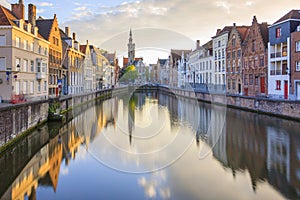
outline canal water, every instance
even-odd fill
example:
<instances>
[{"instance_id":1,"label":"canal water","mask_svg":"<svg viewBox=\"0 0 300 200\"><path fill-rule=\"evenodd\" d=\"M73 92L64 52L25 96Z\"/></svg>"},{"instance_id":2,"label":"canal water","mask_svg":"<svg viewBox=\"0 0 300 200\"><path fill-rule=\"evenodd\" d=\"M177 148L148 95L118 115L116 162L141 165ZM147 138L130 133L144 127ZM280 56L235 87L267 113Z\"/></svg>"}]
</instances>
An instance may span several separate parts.
<instances>
[{"instance_id":1,"label":"canal water","mask_svg":"<svg viewBox=\"0 0 300 200\"><path fill-rule=\"evenodd\" d=\"M67 123L49 123L35 131L0 156L0 199L6 199L190 199L300 199L300 124L296 122L227 108L195 101L157 92L140 92L133 95L117 95L110 99L87 104L67 114Z\"/></svg>"}]
</instances>

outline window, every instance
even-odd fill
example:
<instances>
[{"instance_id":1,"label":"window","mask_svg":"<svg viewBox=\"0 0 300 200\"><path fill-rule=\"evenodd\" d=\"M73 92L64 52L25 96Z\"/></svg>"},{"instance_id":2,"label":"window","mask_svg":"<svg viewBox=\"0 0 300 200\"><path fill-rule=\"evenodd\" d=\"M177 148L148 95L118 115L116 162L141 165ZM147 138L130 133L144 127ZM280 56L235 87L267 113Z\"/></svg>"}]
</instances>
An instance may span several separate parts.
<instances>
[{"instance_id":1,"label":"window","mask_svg":"<svg viewBox=\"0 0 300 200\"><path fill-rule=\"evenodd\" d=\"M27 94L27 81L24 81L23 84L23 94Z\"/></svg>"},{"instance_id":2,"label":"window","mask_svg":"<svg viewBox=\"0 0 300 200\"><path fill-rule=\"evenodd\" d=\"M260 67L264 67L264 57L260 57Z\"/></svg>"},{"instance_id":3,"label":"window","mask_svg":"<svg viewBox=\"0 0 300 200\"><path fill-rule=\"evenodd\" d=\"M47 91L47 81L44 81L44 91Z\"/></svg>"},{"instance_id":4,"label":"window","mask_svg":"<svg viewBox=\"0 0 300 200\"><path fill-rule=\"evenodd\" d=\"M18 37L16 37L16 47L20 48L20 40L22 40Z\"/></svg>"},{"instance_id":5,"label":"window","mask_svg":"<svg viewBox=\"0 0 300 200\"><path fill-rule=\"evenodd\" d=\"M232 81L232 89L235 90L236 88L236 80L234 78Z\"/></svg>"},{"instance_id":6,"label":"window","mask_svg":"<svg viewBox=\"0 0 300 200\"><path fill-rule=\"evenodd\" d=\"M300 71L300 61L296 61L296 71Z\"/></svg>"},{"instance_id":7,"label":"window","mask_svg":"<svg viewBox=\"0 0 300 200\"><path fill-rule=\"evenodd\" d=\"M235 47L236 43L236 39L234 34L232 41L232 47Z\"/></svg>"},{"instance_id":8,"label":"window","mask_svg":"<svg viewBox=\"0 0 300 200\"><path fill-rule=\"evenodd\" d=\"M221 47L221 41L218 41L218 47Z\"/></svg>"},{"instance_id":9,"label":"window","mask_svg":"<svg viewBox=\"0 0 300 200\"><path fill-rule=\"evenodd\" d=\"M229 61L231 57L231 53L229 52L227 52L227 57Z\"/></svg>"},{"instance_id":10,"label":"window","mask_svg":"<svg viewBox=\"0 0 300 200\"><path fill-rule=\"evenodd\" d=\"M300 52L300 41L297 41L296 44L296 52Z\"/></svg>"},{"instance_id":11,"label":"window","mask_svg":"<svg viewBox=\"0 0 300 200\"><path fill-rule=\"evenodd\" d=\"M30 51L34 51L34 43L31 43L30 46Z\"/></svg>"},{"instance_id":12,"label":"window","mask_svg":"<svg viewBox=\"0 0 300 200\"><path fill-rule=\"evenodd\" d=\"M257 76L255 78L255 85L258 85L259 80Z\"/></svg>"},{"instance_id":13,"label":"window","mask_svg":"<svg viewBox=\"0 0 300 200\"><path fill-rule=\"evenodd\" d=\"M41 63L39 62L37 62L37 70L35 71L40 72L41 72Z\"/></svg>"},{"instance_id":14,"label":"window","mask_svg":"<svg viewBox=\"0 0 300 200\"><path fill-rule=\"evenodd\" d=\"M24 60L24 70L23 68L24 72L28 72L28 60Z\"/></svg>"},{"instance_id":15,"label":"window","mask_svg":"<svg viewBox=\"0 0 300 200\"><path fill-rule=\"evenodd\" d=\"M20 67L21 59L20 58L16 58L16 71L20 71Z\"/></svg>"},{"instance_id":16,"label":"window","mask_svg":"<svg viewBox=\"0 0 300 200\"><path fill-rule=\"evenodd\" d=\"M252 85L253 85L253 75L251 73L249 76L249 84Z\"/></svg>"},{"instance_id":17,"label":"window","mask_svg":"<svg viewBox=\"0 0 300 200\"><path fill-rule=\"evenodd\" d=\"M237 54L239 54L237 56L239 57L237 58L241 58L241 49L239 49Z\"/></svg>"},{"instance_id":18,"label":"window","mask_svg":"<svg viewBox=\"0 0 300 200\"><path fill-rule=\"evenodd\" d=\"M0 46L5 46L6 44L6 36L4 35L0 35Z\"/></svg>"},{"instance_id":19,"label":"window","mask_svg":"<svg viewBox=\"0 0 300 200\"><path fill-rule=\"evenodd\" d=\"M228 88L229 91L231 88L231 82L229 78L228 80L228 84L227 82Z\"/></svg>"},{"instance_id":20,"label":"window","mask_svg":"<svg viewBox=\"0 0 300 200\"><path fill-rule=\"evenodd\" d=\"M276 38L280 38L281 36L281 28L279 27L280 28L276 28Z\"/></svg>"},{"instance_id":21,"label":"window","mask_svg":"<svg viewBox=\"0 0 300 200\"><path fill-rule=\"evenodd\" d=\"M30 84L30 94L33 94L34 92L34 81L31 81Z\"/></svg>"},{"instance_id":22,"label":"window","mask_svg":"<svg viewBox=\"0 0 300 200\"><path fill-rule=\"evenodd\" d=\"M281 80L276 80L276 90L281 90Z\"/></svg>"},{"instance_id":23,"label":"window","mask_svg":"<svg viewBox=\"0 0 300 200\"><path fill-rule=\"evenodd\" d=\"M255 52L255 49L256 43L254 39L252 42L252 52Z\"/></svg>"},{"instance_id":24,"label":"window","mask_svg":"<svg viewBox=\"0 0 300 200\"><path fill-rule=\"evenodd\" d=\"M26 40L24 40L24 44L23 48L26 50L28 50L28 41Z\"/></svg>"},{"instance_id":25,"label":"window","mask_svg":"<svg viewBox=\"0 0 300 200\"><path fill-rule=\"evenodd\" d=\"M6 62L5 57L0 57L0 71L5 71L6 69Z\"/></svg>"},{"instance_id":26,"label":"window","mask_svg":"<svg viewBox=\"0 0 300 200\"><path fill-rule=\"evenodd\" d=\"M232 53L232 59L234 60L236 57L236 52L234 50Z\"/></svg>"},{"instance_id":27,"label":"window","mask_svg":"<svg viewBox=\"0 0 300 200\"><path fill-rule=\"evenodd\" d=\"M37 88L38 92L41 92L41 81L38 81L38 85Z\"/></svg>"},{"instance_id":28,"label":"window","mask_svg":"<svg viewBox=\"0 0 300 200\"><path fill-rule=\"evenodd\" d=\"M222 49L222 56L223 60L225 57L225 51L226 50Z\"/></svg>"},{"instance_id":29,"label":"window","mask_svg":"<svg viewBox=\"0 0 300 200\"><path fill-rule=\"evenodd\" d=\"M34 72L34 61L32 59L30 62L30 71L33 72Z\"/></svg>"},{"instance_id":30,"label":"window","mask_svg":"<svg viewBox=\"0 0 300 200\"><path fill-rule=\"evenodd\" d=\"M38 53L41 54L41 50L42 52L41 47L41 46L39 44Z\"/></svg>"},{"instance_id":31,"label":"window","mask_svg":"<svg viewBox=\"0 0 300 200\"><path fill-rule=\"evenodd\" d=\"M248 85L248 79L246 75L244 78L244 84L247 85Z\"/></svg>"}]
</instances>

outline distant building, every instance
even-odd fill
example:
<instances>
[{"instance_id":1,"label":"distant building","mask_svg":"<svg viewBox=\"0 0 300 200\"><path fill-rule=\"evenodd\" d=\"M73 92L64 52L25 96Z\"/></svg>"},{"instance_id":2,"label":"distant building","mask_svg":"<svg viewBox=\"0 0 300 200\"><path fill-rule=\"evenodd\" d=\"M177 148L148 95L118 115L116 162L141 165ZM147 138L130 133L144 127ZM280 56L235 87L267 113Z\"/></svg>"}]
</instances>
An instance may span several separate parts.
<instances>
[{"instance_id":1,"label":"distant building","mask_svg":"<svg viewBox=\"0 0 300 200\"><path fill-rule=\"evenodd\" d=\"M292 10L282 17L272 25L269 28L268 58L268 67L269 65L268 74L268 90L269 96L273 98L286 99L296 99L295 92L292 92L291 74L296 72L291 70L292 63L291 62L291 58L294 53L295 52L291 52L291 34L297 30L297 28L300 24L300 14L299 10ZM296 86L298 88L298 82Z\"/></svg>"},{"instance_id":2,"label":"distant building","mask_svg":"<svg viewBox=\"0 0 300 200\"><path fill-rule=\"evenodd\" d=\"M203 90L212 89L213 85L213 79L214 69L212 66L214 61L213 57L212 48L212 41L207 42L207 43L202 46L200 46L200 42L201 41L197 40L196 45L196 49L193 51L189 53L188 62L188 67L184 81L185 83L189 83L192 87Z\"/></svg>"},{"instance_id":3,"label":"distant building","mask_svg":"<svg viewBox=\"0 0 300 200\"><path fill-rule=\"evenodd\" d=\"M39 29L39 34L41 34L46 40L50 42L49 51L48 70L49 68L49 96L58 96L62 89L62 83L65 82L66 76L66 69L62 69L62 60L64 57L64 55L62 55L62 43L60 35L60 32L56 15L54 13L54 15L53 19L45 19L41 17L40 17L35 21L36 25ZM34 12L32 19L33 20L35 20L35 14Z\"/></svg>"},{"instance_id":4,"label":"distant building","mask_svg":"<svg viewBox=\"0 0 300 200\"><path fill-rule=\"evenodd\" d=\"M190 50L179 50L171 49L169 61L169 68L168 73L169 81L169 85L173 87L180 87L181 84L182 86L182 80L184 80L184 74L186 71L188 54L192 51Z\"/></svg>"},{"instance_id":5,"label":"distant building","mask_svg":"<svg viewBox=\"0 0 300 200\"><path fill-rule=\"evenodd\" d=\"M113 85L116 85L118 80L120 67L119 64L118 58L116 56L116 52L112 53L109 53L105 52L107 53L103 54L108 60L111 66L114 66L114 76Z\"/></svg>"},{"instance_id":6,"label":"distant building","mask_svg":"<svg viewBox=\"0 0 300 200\"><path fill-rule=\"evenodd\" d=\"M26 99L29 100L48 99L48 68L49 42L40 34L35 22L35 13L36 7L31 4L28 5L29 15L29 21L25 22L25 7L22 0L16 4L12 4L12 11L0 5L0 83L0 100L8 102L12 100L17 101Z\"/></svg>"},{"instance_id":7,"label":"distant building","mask_svg":"<svg viewBox=\"0 0 300 200\"><path fill-rule=\"evenodd\" d=\"M248 96L268 96L268 48L267 50L269 38L268 31L268 23L258 23L256 18L254 15L253 19L252 24L249 29L249 33L245 40L244 44L243 63L243 95Z\"/></svg>"},{"instance_id":8,"label":"distant building","mask_svg":"<svg viewBox=\"0 0 300 200\"><path fill-rule=\"evenodd\" d=\"M83 72L83 78L84 92L90 92L95 90L96 88L95 83L96 81L95 66L93 65L91 52L90 47L88 40L87 41L85 45L80 45L80 50L85 56L83 67L84 71Z\"/></svg>"},{"instance_id":9,"label":"distant building","mask_svg":"<svg viewBox=\"0 0 300 200\"><path fill-rule=\"evenodd\" d=\"M227 68L226 73L227 85L226 83L227 89L227 93L232 94L237 94L242 95L242 83L243 79L242 74L242 57L244 50L244 48L243 43L248 33L249 27L247 26L238 26L234 23L230 33L226 49L226 54L227 54L226 58ZM222 72L223 70L223 64L222 66ZM223 53L222 56L223 58Z\"/></svg>"},{"instance_id":10,"label":"distant building","mask_svg":"<svg viewBox=\"0 0 300 200\"><path fill-rule=\"evenodd\" d=\"M157 66L157 70L155 74L156 79L155 79L158 83L165 84L169 84L169 59L159 59L158 57Z\"/></svg>"},{"instance_id":11,"label":"distant building","mask_svg":"<svg viewBox=\"0 0 300 200\"><path fill-rule=\"evenodd\" d=\"M226 50L229 36L233 27L231 26L225 26L222 30L218 29L216 34L213 38L212 36L213 43L213 47L214 67L215 72L214 76L216 76L212 79L214 79L215 90L224 92L226 89Z\"/></svg>"},{"instance_id":12,"label":"distant building","mask_svg":"<svg viewBox=\"0 0 300 200\"><path fill-rule=\"evenodd\" d=\"M80 45L78 41L76 39L76 35L74 32L72 38L70 35L70 29L69 27L65 27L65 32L62 30L60 30L61 37L62 41L63 53L66 56L63 60L63 68L67 70L67 77L63 83L62 84L62 93L66 95L67 94L78 94L83 92L83 63L85 55L80 50Z\"/></svg>"}]
</instances>

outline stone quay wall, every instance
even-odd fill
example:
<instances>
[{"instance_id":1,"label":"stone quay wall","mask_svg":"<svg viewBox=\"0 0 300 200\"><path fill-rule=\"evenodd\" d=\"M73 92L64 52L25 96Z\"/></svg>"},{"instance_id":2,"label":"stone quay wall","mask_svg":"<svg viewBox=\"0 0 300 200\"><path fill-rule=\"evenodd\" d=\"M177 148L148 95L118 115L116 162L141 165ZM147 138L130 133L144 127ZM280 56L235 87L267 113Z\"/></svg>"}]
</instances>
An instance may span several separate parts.
<instances>
[{"instance_id":1,"label":"stone quay wall","mask_svg":"<svg viewBox=\"0 0 300 200\"><path fill-rule=\"evenodd\" d=\"M223 94L217 93L206 93L196 92L192 90L187 90L175 88L159 87L157 89L168 93L183 97L191 98L210 103L217 104L234 108L246 110L248 111L272 115L284 118L300 121L300 101L280 100L264 98L256 97L249 97L234 95Z\"/></svg>"},{"instance_id":2,"label":"stone quay wall","mask_svg":"<svg viewBox=\"0 0 300 200\"><path fill-rule=\"evenodd\" d=\"M13 105L0 108L0 147L16 137L20 134L35 126L44 121L47 120L48 114L48 107L49 105L47 100L42 101L29 102L18 104Z\"/></svg>"}]
</instances>

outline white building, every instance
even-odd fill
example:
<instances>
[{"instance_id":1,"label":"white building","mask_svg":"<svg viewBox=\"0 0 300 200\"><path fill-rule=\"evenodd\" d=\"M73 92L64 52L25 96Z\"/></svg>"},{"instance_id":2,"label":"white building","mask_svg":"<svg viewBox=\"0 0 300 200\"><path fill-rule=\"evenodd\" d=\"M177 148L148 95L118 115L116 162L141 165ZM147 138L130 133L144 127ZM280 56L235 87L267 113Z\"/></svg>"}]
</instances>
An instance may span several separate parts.
<instances>
[{"instance_id":1,"label":"white building","mask_svg":"<svg viewBox=\"0 0 300 200\"><path fill-rule=\"evenodd\" d=\"M226 49L229 36L232 29L232 26L225 26L222 30L220 29L217 30L216 36L212 37L213 47L214 68L214 76L213 81L216 90L223 91L227 88L225 87L226 83L226 69L225 71L226 65Z\"/></svg>"},{"instance_id":2,"label":"white building","mask_svg":"<svg viewBox=\"0 0 300 200\"><path fill-rule=\"evenodd\" d=\"M93 66L92 58L92 54L91 54L89 42L87 40L87 44L85 45L80 45L80 49L83 54L85 54L85 57L83 65L83 76L84 92L88 92L96 90L96 84L95 86L96 78L96 70L94 64Z\"/></svg>"},{"instance_id":3,"label":"white building","mask_svg":"<svg viewBox=\"0 0 300 200\"><path fill-rule=\"evenodd\" d=\"M200 89L207 89L211 88L213 84L214 72L213 63L214 61L212 51L212 41L210 41L204 45L200 47L200 42L198 39L196 49L189 54L188 61L188 66L185 79L185 82L190 84L194 87Z\"/></svg>"}]
</instances>

